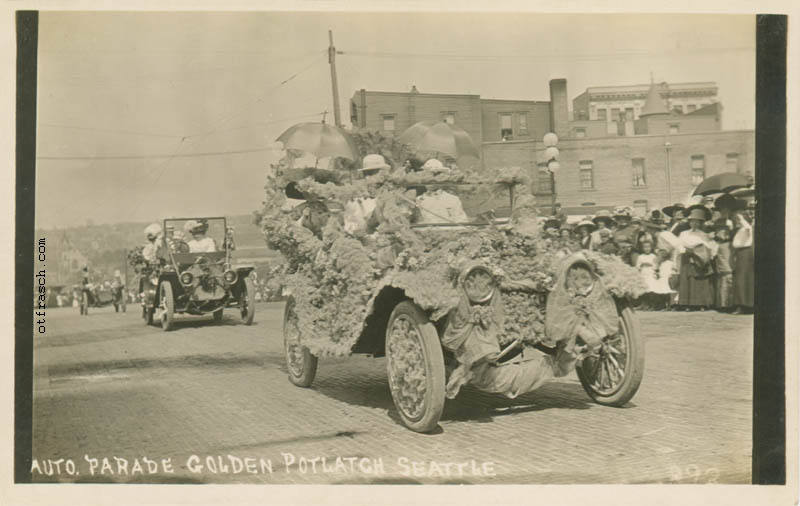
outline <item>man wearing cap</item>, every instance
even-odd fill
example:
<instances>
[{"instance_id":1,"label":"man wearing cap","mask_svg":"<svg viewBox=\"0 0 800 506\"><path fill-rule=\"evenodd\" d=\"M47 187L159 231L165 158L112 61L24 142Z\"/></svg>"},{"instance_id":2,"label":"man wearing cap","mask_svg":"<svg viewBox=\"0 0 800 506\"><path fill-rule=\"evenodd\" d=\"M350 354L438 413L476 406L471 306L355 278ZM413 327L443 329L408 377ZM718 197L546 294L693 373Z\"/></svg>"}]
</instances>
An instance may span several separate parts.
<instances>
[{"instance_id":1,"label":"man wearing cap","mask_svg":"<svg viewBox=\"0 0 800 506\"><path fill-rule=\"evenodd\" d=\"M615 208L613 217L618 226L614 231L612 237L618 248L618 254L628 265L633 265L631 261L631 254L639 227L632 223L632 209L627 206Z\"/></svg>"},{"instance_id":2,"label":"man wearing cap","mask_svg":"<svg viewBox=\"0 0 800 506\"><path fill-rule=\"evenodd\" d=\"M189 247L191 253L208 253L218 251L214 239L206 236L208 225L206 222L201 222L193 220L189 220L184 226L184 228L192 238L188 243Z\"/></svg>"}]
</instances>

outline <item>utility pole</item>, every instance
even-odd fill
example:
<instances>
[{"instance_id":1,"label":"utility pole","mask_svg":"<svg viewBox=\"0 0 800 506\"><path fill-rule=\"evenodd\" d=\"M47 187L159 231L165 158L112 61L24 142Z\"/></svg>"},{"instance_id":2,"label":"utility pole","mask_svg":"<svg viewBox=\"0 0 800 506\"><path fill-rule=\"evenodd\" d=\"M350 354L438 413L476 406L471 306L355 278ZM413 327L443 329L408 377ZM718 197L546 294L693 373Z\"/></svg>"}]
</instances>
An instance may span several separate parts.
<instances>
[{"instance_id":1,"label":"utility pole","mask_svg":"<svg viewBox=\"0 0 800 506\"><path fill-rule=\"evenodd\" d=\"M339 105L338 83L337 78L335 61L336 51L333 42L332 30L329 30L329 46L328 51L331 74L331 78L333 98L333 103L335 124L337 127L341 127L341 123Z\"/></svg>"}]
</instances>

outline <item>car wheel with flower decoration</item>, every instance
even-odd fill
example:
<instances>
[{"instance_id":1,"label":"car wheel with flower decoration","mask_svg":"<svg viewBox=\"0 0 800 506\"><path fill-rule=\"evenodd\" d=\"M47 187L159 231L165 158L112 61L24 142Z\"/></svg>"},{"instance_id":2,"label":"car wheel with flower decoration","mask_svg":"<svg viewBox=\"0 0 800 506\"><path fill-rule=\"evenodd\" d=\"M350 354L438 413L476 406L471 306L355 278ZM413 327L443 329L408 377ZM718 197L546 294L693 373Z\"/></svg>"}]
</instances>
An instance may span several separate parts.
<instances>
[{"instance_id":1,"label":"car wheel with flower decoration","mask_svg":"<svg viewBox=\"0 0 800 506\"><path fill-rule=\"evenodd\" d=\"M638 320L630 307L624 307L620 313L618 333L603 339L596 355L587 356L576 369L579 380L590 397L599 404L618 407L624 405L634 396L640 385L644 370L644 342L640 332Z\"/></svg>"},{"instance_id":2,"label":"car wheel with flower decoration","mask_svg":"<svg viewBox=\"0 0 800 506\"><path fill-rule=\"evenodd\" d=\"M289 379L294 385L302 387L310 387L316 375L318 360L308 349L300 343L300 335L294 300L290 298L286 303L284 313L283 329L285 353Z\"/></svg>"},{"instance_id":3,"label":"car wheel with flower decoration","mask_svg":"<svg viewBox=\"0 0 800 506\"><path fill-rule=\"evenodd\" d=\"M386 350L388 378L394 403L404 424L410 429L417 432L428 432L436 428L443 410L445 398L445 365L441 346L437 331L424 312L411 301L404 301L397 305L390 316L386 331Z\"/></svg>"},{"instance_id":4,"label":"car wheel with flower decoration","mask_svg":"<svg viewBox=\"0 0 800 506\"><path fill-rule=\"evenodd\" d=\"M246 325L251 325L253 322L255 310L254 301L255 303L255 289L253 281L249 276L243 280L243 288L240 292L239 297L239 305L242 321Z\"/></svg>"},{"instance_id":5,"label":"car wheel with flower decoration","mask_svg":"<svg viewBox=\"0 0 800 506\"><path fill-rule=\"evenodd\" d=\"M165 331L170 331L173 327L174 301L172 286L169 281L162 281L160 289L160 300L161 322L162 329Z\"/></svg>"}]
</instances>

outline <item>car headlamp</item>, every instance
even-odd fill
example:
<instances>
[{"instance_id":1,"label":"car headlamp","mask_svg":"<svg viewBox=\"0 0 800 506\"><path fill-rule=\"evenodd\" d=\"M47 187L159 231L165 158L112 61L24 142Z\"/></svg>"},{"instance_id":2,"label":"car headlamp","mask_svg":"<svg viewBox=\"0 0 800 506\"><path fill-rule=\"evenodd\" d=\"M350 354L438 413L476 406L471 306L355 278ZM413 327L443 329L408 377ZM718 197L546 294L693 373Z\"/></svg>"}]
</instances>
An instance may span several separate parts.
<instances>
[{"instance_id":1,"label":"car headlamp","mask_svg":"<svg viewBox=\"0 0 800 506\"><path fill-rule=\"evenodd\" d=\"M184 285L186 286L191 285L194 279L194 275L190 272L186 271L180 274L180 282Z\"/></svg>"},{"instance_id":2,"label":"car headlamp","mask_svg":"<svg viewBox=\"0 0 800 506\"><path fill-rule=\"evenodd\" d=\"M489 270L481 265L470 268L463 278L462 285L465 292L470 301L475 304L479 304L484 303L490 300L494 294L497 287L497 283Z\"/></svg>"},{"instance_id":3,"label":"car headlamp","mask_svg":"<svg viewBox=\"0 0 800 506\"><path fill-rule=\"evenodd\" d=\"M238 277L237 273L232 270L228 270L223 273L223 277L224 281L228 284L233 284L237 281Z\"/></svg>"}]
</instances>

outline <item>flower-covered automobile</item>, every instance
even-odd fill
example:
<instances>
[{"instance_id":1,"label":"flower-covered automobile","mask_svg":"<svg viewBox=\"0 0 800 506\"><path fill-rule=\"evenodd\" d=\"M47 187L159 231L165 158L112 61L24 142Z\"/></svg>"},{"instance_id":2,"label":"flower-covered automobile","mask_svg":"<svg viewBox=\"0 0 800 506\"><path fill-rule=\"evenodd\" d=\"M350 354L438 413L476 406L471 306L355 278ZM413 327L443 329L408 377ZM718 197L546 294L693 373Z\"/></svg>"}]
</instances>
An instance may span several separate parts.
<instances>
[{"instance_id":1,"label":"flower-covered automobile","mask_svg":"<svg viewBox=\"0 0 800 506\"><path fill-rule=\"evenodd\" d=\"M214 321L222 321L224 308L237 308L240 314L241 321L247 325L252 324L254 317L255 290L250 274L254 269L254 265L235 265L232 258L233 244L232 229L228 229L225 217L164 219L163 235L158 238L158 254L155 262L145 260L140 250L134 251L130 260L140 278L139 291L142 302L142 314L146 324L151 324L155 318L160 320L163 330L170 330L174 327L173 320L176 313L195 315L212 314Z\"/></svg>"},{"instance_id":2,"label":"flower-covered automobile","mask_svg":"<svg viewBox=\"0 0 800 506\"><path fill-rule=\"evenodd\" d=\"M262 224L268 246L284 253L284 282L289 294L284 313L284 344L290 382L305 388L313 384L319 356L344 356L355 352L385 358L391 394L402 422L413 431L426 432L437 427L446 398L454 398L465 384L513 398L575 369L586 393L599 404L621 407L633 397L643 377L644 345L636 317L628 301L645 291L637 271L614 257L582 250L568 240L540 237L535 202L521 168L500 169L490 177L469 176L460 172L381 174L355 180L351 174L320 175L318 171L278 168L268 182Z\"/></svg>"}]
</instances>

